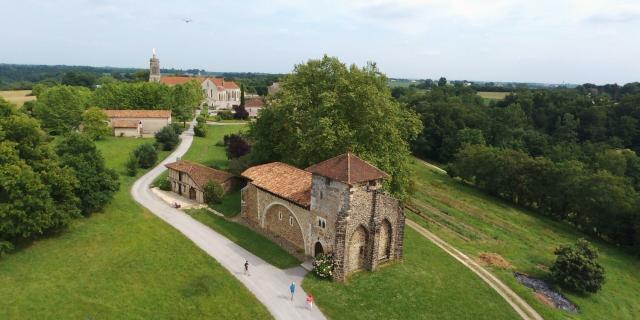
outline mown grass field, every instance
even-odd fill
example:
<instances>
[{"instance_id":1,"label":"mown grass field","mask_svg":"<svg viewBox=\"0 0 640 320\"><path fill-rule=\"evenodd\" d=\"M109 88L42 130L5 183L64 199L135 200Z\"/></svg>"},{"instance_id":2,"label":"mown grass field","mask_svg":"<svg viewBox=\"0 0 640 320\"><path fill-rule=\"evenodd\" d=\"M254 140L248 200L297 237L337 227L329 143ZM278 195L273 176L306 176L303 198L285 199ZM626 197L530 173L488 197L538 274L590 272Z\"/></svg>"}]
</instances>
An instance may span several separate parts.
<instances>
[{"instance_id":1,"label":"mown grass field","mask_svg":"<svg viewBox=\"0 0 640 320\"><path fill-rule=\"evenodd\" d=\"M193 143L189 150L181 159L192 161L223 170L227 170L228 160L226 154L225 147L221 145L224 135L236 133L247 129L247 125L207 125L207 137L194 137Z\"/></svg>"},{"instance_id":2,"label":"mown grass field","mask_svg":"<svg viewBox=\"0 0 640 320\"><path fill-rule=\"evenodd\" d=\"M509 93L510 92L483 92L481 91L476 93L483 98L493 100L501 100L505 98Z\"/></svg>"},{"instance_id":3,"label":"mown grass field","mask_svg":"<svg viewBox=\"0 0 640 320\"><path fill-rule=\"evenodd\" d=\"M197 220L208 226L240 246L271 264L279 268L285 269L299 265L301 262L276 244L259 234L244 226L217 216L205 209L199 209L195 210L187 210L187 213Z\"/></svg>"},{"instance_id":4,"label":"mown grass field","mask_svg":"<svg viewBox=\"0 0 640 320\"><path fill-rule=\"evenodd\" d=\"M353 276L345 283L337 283L319 279L311 274L306 277L302 286L314 295L317 303L326 316L333 319L518 319L518 315L501 297L472 272L412 229L407 227L405 234L405 258L403 262L384 266L376 272L361 272Z\"/></svg>"},{"instance_id":5,"label":"mown grass field","mask_svg":"<svg viewBox=\"0 0 640 320\"><path fill-rule=\"evenodd\" d=\"M20 107L27 101L37 100L35 96L29 96L32 90L8 90L6 91L0 91L0 97L2 97L8 101Z\"/></svg>"},{"instance_id":6,"label":"mown grass field","mask_svg":"<svg viewBox=\"0 0 640 320\"><path fill-rule=\"evenodd\" d=\"M109 165L120 173L121 187L105 210L86 219L79 219L66 231L54 237L37 241L25 248L0 260L0 319L247 319L267 319L272 317L249 291L226 270L177 231L141 207L130 198L129 189L136 178L124 176L124 164L130 151L146 139L109 138L97 143Z\"/></svg>"},{"instance_id":7,"label":"mown grass field","mask_svg":"<svg viewBox=\"0 0 640 320\"><path fill-rule=\"evenodd\" d=\"M606 270L607 281L600 293L586 296L562 292L581 309L580 314L573 314L555 309L542 303L531 290L518 283L513 276L513 270L544 278L548 276L548 269L554 261L553 251L558 245L572 243L577 239L584 236L567 225L516 207L487 195L475 189L430 168L420 161L416 161L412 166L415 172L417 194L413 197L413 205L429 216L430 222L413 215L408 216L436 234L468 255L476 257L482 252L498 253L514 266L510 271L489 267L497 276L524 298L547 319L640 319L640 258L635 257L614 246L602 242L596 239L589 239L600 251L600 261Z\"/></svg>"}]
</instances>

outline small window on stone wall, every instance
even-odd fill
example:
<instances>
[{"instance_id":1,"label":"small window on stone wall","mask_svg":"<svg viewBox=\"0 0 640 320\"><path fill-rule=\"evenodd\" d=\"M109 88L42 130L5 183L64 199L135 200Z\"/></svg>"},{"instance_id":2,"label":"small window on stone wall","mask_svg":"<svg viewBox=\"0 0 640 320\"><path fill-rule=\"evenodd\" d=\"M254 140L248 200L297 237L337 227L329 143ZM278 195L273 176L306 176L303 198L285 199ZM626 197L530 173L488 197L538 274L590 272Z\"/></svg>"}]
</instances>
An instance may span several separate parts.
<instances>
[{"instance_id":1,"label":"small window on stone wall","mask_svg":"<svg viewBox=\"0 0 640 320\"><path fill-rule=\"evenodd\" d=\"M323 229L326 228L326 220L324 218L318 217L318 227L323 228Z\"/></svg>"},{"instance_id":2,"label":"small window on stone wall","mask_svg":"<svg viewBox=\"0 0 640 320\"><path fill-rule=\"evenodd\" d=\"M293 218L291 215L289 218L289 222L290 226L293 226Z\"/></svg>"},{"instance_id":3,"label":"small window on stone wall","mask_svg":"<svg viewBox=\"0 0 640 320\"><path fill-rule=\"evenodd\" d=\"M279 220L282 220L283 219L283 215L282 212L278 212L278 216Z\"/></svg>"}]
</instances>

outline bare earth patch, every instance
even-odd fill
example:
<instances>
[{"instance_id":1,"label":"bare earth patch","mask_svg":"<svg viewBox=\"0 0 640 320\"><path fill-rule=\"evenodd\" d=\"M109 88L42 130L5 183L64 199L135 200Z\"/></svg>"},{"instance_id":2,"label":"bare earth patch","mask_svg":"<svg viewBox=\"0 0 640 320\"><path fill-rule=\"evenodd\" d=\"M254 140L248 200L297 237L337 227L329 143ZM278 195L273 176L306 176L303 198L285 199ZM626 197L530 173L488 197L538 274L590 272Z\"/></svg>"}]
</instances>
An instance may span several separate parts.
<instances>
[{"instance_id":1,"label":"bare earth patch","mask_svg":"<svg viewBox=\"0 0 640 320\"><path fill-rule=\"evenodd\" d=\"M500 269L512 269L513 265L508 261L497 253L481 252L478 256L479 262L484 265L496 267Z\"/></svg>"},{"instance_id":2,"label":"bare earth patch","mask_svg":"<svg viewBox=\"0 0 640 320\"><path fill-rule=\"evenodd\" d=\"M535 296L544 304L553 308L555 308L555 305L553 301L541 292L535 292Z\"/></svg>"}]
</instances>

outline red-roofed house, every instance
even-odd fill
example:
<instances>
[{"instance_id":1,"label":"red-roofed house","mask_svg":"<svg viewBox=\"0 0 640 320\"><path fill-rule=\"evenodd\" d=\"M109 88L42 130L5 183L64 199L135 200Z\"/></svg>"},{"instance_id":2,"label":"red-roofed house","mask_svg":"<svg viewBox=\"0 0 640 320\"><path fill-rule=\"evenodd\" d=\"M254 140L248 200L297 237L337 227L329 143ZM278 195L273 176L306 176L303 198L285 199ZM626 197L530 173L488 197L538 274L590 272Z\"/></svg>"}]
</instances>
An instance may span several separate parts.
<instances>
[{"instance_id":1,"label":"red-roofed house","mask_svg":"<svg viewBox=\"0 0 640 320\"><path fill-rule=\"evenodd\" d=\"M240 179L227 172L218 170L193 162L182 160L164 165L168 168L170 173L168 178L171 183L172 191L190 199L201 203L205 203L204 194L204 187L211 181L219 183L223 188L225 193L237 187Z\"/></svg>"},{"instance_id":2,"label":"red-roofed house","mask_svg":"<svg viewBox=\"0 0 640 320\"><path fill-rule=\"evenodd\" d=\"M255 118L258 116L259 112L263 107L264 109L264 99L260 97L255 97L257 98L249 98L245 100L245 108L248 113L250 118Z\"/></svg>"},{"instance_id":3,"label":"red-roofed house","mask_svg":"<svg viewBox=\"0 0 640 320\"><path fill-rule=\"evenodd\" d=\"M346 153L311 166L304 170L279 162L269 163L249 168L241 174L249 183L242 189L241 216L248 225L293 253L313 256L323 253L331 253L336 263L333 276L335 280L344 281L349 274L361 269L374 270L383 262L402 259L405 216L401 202L382 191L383 180L390 178L388 174L351 153Z\"/></svg>"},{"instance_id":4,"label":"red-roofed house","mask_svg":"<svg viewBox=\"0 0 640 320\"><path fill-rule=\"evenodd\" d=\"M106 115L110 118L110 126L113 128L114 136L137 136L144 135L149 136L154 134L165 126L171 123L171 110L103 110Z\"/></svg>"}]
</instances>

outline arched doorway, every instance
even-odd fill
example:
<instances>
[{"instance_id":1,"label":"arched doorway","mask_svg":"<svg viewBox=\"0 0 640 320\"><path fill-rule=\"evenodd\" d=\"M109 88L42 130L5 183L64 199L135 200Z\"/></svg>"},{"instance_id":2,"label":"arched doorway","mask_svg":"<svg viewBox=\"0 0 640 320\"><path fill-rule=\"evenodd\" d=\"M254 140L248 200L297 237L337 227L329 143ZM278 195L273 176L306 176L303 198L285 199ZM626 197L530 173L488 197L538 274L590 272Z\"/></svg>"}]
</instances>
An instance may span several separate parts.
<instances>
[{"instance_id":1,"label":"arched doorway","mask_svg":"<svg viewBox=\"0 0 640 320\"><path fill-rule=\"evenodd\" d=\"M190 186L189 193L189 199L194 200L196 200L196 192L195 188L191 187Z\"/></svg>"},{"instance_id":2,"label":"arched doorway","mask_svg":"<svg viewBox=\"0 0 640 320\"><path fill-rule=\"evenodd\" d=\"M281 204L276 203L268 207L264 215L264 228L270 233L284 240L299 249L305 251L305 244L301 226L299 224L297 219L290 209Z\"/></svg>"},{"instance_id":3,"label":"arched doorway","mask_svg":"<svg viewBox=\"0 0 640 320\"><path fill-rule=\"evenodd\" d=\"M365 268L366 264L368 241L368 235L366 229L360 224L352 234L349 242L348 259L349 272Z\"/></svg>"},{"instance_id":4,"label":"arched doorway","mask_svg":"<svg viewBox=\"0 0 640 320\"><path fill-rule=\"evenodd\" d=\"M384 219L380 227L379 232L378 238L379 242L378 251L378 259L380 260L389 259L391 252L392 234L392 230L391 223L386 219Z\"/></svg>"},{"instance_id":5,"label":"arched doorway","mask_svg":"<svg viewBox=\"0 0 640 320\"><path fill-rule=\"evenodd\" d=\"M324 254L324 251L321 243L319 241L315 243L314 250L314 256L317 256L321 254Z\"/></svg>"}]
</instances>

